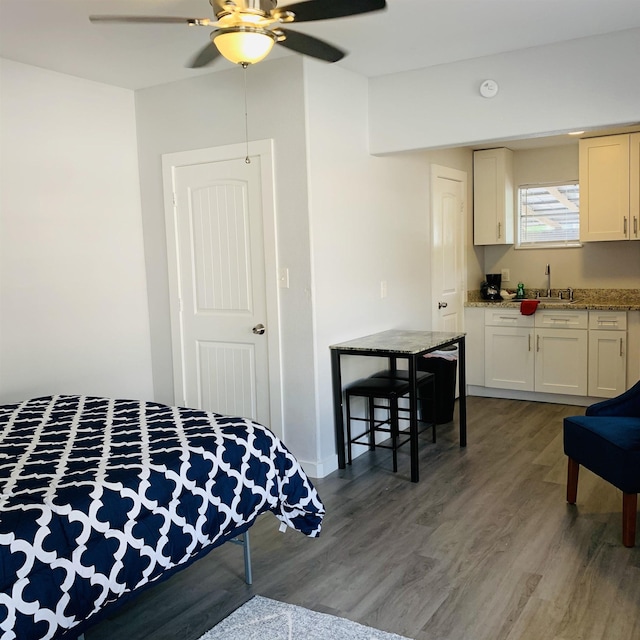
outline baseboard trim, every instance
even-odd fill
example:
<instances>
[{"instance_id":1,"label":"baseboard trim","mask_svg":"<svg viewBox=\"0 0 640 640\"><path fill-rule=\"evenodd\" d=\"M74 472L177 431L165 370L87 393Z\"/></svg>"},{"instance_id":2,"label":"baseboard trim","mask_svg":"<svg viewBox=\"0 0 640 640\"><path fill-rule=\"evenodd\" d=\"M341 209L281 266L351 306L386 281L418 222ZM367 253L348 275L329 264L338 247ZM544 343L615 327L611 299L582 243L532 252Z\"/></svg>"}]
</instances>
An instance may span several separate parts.
<instances>
[{"instance_id":1,"label":"baseboard trim","mask_svg":"<svg viewBox=\"0 0 640 640\"><path fill-rule=\"evenodd\" d=\"M467 385L467 395L472 396L509 399L530 401L581 406L587 406L604 400L604 398L600 398L585 396L578 396L513 390L492 388L471 385Z\"/></svg>"},{"instance_id":2,"label":"baseboard trim","mask_svg":"<svg viewBox=\"0 0 640 640\"><path fill-rule=\"evenodd\" d=\"M299 460L299 462L304 472L311 478L323 478L338 469L338 462L337 453L324 460L315 462Z\"/></svg>"}]
</instances>

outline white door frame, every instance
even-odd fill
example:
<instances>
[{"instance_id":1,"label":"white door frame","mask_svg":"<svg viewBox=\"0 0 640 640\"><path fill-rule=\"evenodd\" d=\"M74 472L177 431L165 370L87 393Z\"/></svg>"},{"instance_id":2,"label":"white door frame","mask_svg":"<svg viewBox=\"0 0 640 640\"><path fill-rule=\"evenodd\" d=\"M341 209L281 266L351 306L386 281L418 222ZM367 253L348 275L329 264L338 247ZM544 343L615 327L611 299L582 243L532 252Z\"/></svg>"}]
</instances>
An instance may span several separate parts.
<instances>
[{"instance_id":1,"label":"white door frame","mask_svg":"<svg viewBox=\"0 0 640 640\"><path fill-rule=\"evenodd\" d=\"M266 425L280 437L284 437L280 334L280 321L277 270L277 247L273 139L250 142L250 157L259 157L261 169L265 274L267 325L266 337L268 342L269 370L270 423ZM247 154L245 143L166 154L162 154L162 165L169 283L172 350L175 401L178 402L183 393L184 374L181 347L181 319L177 246L176 242L177 234L173 193L174 171L177 167L245 158Z\"/></svg>"}]
</instances>

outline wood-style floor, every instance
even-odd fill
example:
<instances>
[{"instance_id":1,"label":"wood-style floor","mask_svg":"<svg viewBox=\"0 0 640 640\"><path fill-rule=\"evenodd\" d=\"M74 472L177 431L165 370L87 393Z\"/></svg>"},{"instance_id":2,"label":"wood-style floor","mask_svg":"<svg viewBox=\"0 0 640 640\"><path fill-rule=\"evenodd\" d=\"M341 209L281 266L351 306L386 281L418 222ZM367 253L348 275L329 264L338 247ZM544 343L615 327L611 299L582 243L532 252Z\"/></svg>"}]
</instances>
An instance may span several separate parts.
<instances>
[{"instance_id":1,"label":"wood-style floor","mask_svg":"<svg viewBox=\"0 0 640 640\"><path fill-rule=\"evenodd\" d=\"M194 640L255 594L325 612L419 640L640 640L640 546L629 550L621 544L621 493L582 468L576 507L565 504L566 459L562 450L562 417L583 413L582 408L497 399L468 398L468 447L460 450L455 423L438 427L438 443L431 443L430 431L421 436L421 480L417 485L409 482L408 448L399 455L399 472L393 475L389 450L366 453L354 461L353 467L314 482L328 510L320 539L309 539L296 532L278 533L278 521L270 513L263 516L252 529L254 584L250 587L243 582L242 549L227 543L181 573L145 593L112 618L89 630L85 640Z\"/></svg>"}]
</instances>

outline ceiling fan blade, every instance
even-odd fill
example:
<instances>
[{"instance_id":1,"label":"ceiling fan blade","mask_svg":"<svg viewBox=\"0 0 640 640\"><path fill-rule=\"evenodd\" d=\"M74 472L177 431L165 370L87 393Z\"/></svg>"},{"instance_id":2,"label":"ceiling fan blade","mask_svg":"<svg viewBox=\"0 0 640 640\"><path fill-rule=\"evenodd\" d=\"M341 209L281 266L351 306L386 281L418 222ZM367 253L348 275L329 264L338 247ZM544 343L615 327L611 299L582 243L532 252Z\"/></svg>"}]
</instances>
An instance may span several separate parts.
<instances>
[{"instance_id":1,"label":"ceiling fan blade","mask_svg":"<svg viewBox=\"0 0 640 640\"><path fill-rule=\"evenodd\" d=\"M221 55L214 43L210 42L198 52L190 62L186 66L190 68L197 68L202 67L208 64Z\"/></svg>"},{"instance_id":2,"label":"ceiling fan blade","mask_svg":"<svg viewBox=\"0 0 640 640\"><path fill-rule=\"evenodd\" d=\"M308 0L280 7L280 11L292 11L295 15L295 22L300 22L329 19L351 16L363 13L381 10L386 8L386 0L351 0L348 2L344 0Z\"/></svg>"},{"instance_id":3,"label":"ceiling fan blade","mask_svg":"<svg viewBox=\"0 0 640 640\"><path fill-rule=\"evenodd\" d=\"M92 22L117 23L179 23L191 25L207 26L213 22L209 18L204 18L173 17L167 16L142 16L120 15L91 15L88 19Z\"/></svg>"},{"instance_id":4,"label":"ceiling fan blade","mask_svg":"<svg viewBox=\"0 0 640 640\"><path fill-rule=\"evenodd\" d=\"M337 62L345 56L345 52L321 40L303 33L286 29L279 29L286 37L286 39L276 42L280 45L297 52L329 62Z\"/></svg>"}]
</instances>

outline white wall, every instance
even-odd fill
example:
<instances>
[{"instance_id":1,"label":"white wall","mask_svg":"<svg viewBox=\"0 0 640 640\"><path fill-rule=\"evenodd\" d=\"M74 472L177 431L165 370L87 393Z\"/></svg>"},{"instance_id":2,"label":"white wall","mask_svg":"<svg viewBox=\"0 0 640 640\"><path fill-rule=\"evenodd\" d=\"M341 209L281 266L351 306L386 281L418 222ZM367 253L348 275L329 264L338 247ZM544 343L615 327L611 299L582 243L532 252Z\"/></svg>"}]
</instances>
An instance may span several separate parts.
<instances>
[{"instance_id":1,"label":"white wall","mask_svg":"<svg viewBox=\"0 0 640 640\"><path fill-rule=\"evenodd\" d=\"M0 169L1 194L0 207L0 402L9 402L37 395L74 393L151 399L152 389L148 313L141 227L133 92L0 59L2 94L0 109L2 155Z\"/></svg>"},{"instance_id":2,"label":"white wall","mask_svg":"<svg viewBox=\"0 0 640 640\"><path fill-rule=\"evenodd\" d=\"M370 81L370 132L372 153L385 154L415 149L443 148L509 139L517 139L578 129L605 128L610 125L639 122L640 85L633 70L640 68L640 28L507 53L375 78ZM544 264L555 264L557 286L605 288L636 288L640 273L637 243L628 242L588 243L582 249L514 251L509 247L476 248L475 255L481 266L480 271L468 271L468 289L477 289L484 274L510 267L513 279L523 279L529 287L543 286ZM481 81L488 78L496 80L501 89L494 99L481 98L478 91Z\"/></svg>"},{"instance_id":3,"label":"white wall","mask_svg":"<svg viewBox=\"0 0 640 640\"><path fill-rule=\"evenodd\" d=\"M248 70L250 139L273 139L275 151L278 266L289 269L291 287L280 290L284 420L284 441L311 475L324 475L336 467L329 358L329 344L390 327L429 328L428 162L419 154L390 158L375 158L368 153L367 79L336 67L297 57L268 61ZM207 76L139 91L136 97L142 200L149 285L156 394L160 401L173 401L166 252L160 159L164 153L244 142L243 75L239 68ZM380 280L387 280L388 298L380 299Z\"/></svg>"},{"instance_id":4,"label":"white wall","mask_svg":"<svg viewBox=\"0 0 640 640\"><path fill-rule=\"evenodd\" d=\"M329 345L390 328L429 329L431 324L428 284L430 259L428 231L428 165L422 155L408 155L389 158L376 158L368 154L367 125L367 79L350 72L313 61L305 61L309 181L318 412L318 464L322 475L336 467ZM367 358L343 357L344 383L380 367L383 363ZM382 280L387 281L388 297L381 299Z\"/></svg>"},{"instance_id":5,"label":"white wall","mask_svg":"<svg viewBox=\"0 0 640 640\"><path fill-rule=\"evenodd\" d=\"M274 139L275 154L278 263L290 271L290 289L280 290L285 440L307 469L320 475L330 470L335 457L328 348L331 343L392 327L423 328L430 327L428 163L469 166L468 150L404 153L408 150L448 147L476 141L637 120L640 86L629 78L640 50L638 30L373 79L369 82L344 70L298 57L270 60L248 70L250 139ZM150 396L149 330L156 401L173 402L166 247L161 168L161 154L244 142L243 75L239 68L136 92L135 104L150 325L146 319L132 93L7 62L3 64L2 252L0 257L2 298L0 350L3 400L57 390L133 396ZM478 83L487 76L498 80L502 92L492 101L477 96ZM482 274L484 251L468 247L469 273ZM599 263L583 265L587 277L601 274ZM364 365L347 364L347 376L357 376ZM380 280L387 280L388 298L380 299ZM376 154L400 154L393 157L370 157L368 146Z\"/></svg>"},{"instance_id":6,"label":"white wall","mask_svg":"<svg viewBox=\"0 0 640 640\"><path fill-rule=\"evenodd\" d=\"M255 140L274 139L274 153L278 266L289 268L290 288L280 290L284 441L307 469L316 462L315 435L316 410L313 371L313 341L304 102L302 59L296 56L263 62L247 70L249 138ZM143 90L136 92L136 103L143 219L149 290L154 377L156 397L161 402L174 402L168 288L168 274L161 164L161 154L241 143L245 140L243 70L238 67L232 69ZM277 273L266 275L277 279Z\"/></svg>"},{"instance_id":7,"label":"white wall","mask_svg":"<svg viewBox=\"0 0 640 640\"><path fill-rule=\"evenodd\" d=\"M370 128L372 153L379 154L416 149L443 147L508 138L521 138L539 134L633 122L639 120L640 86L635 69L640 68L640 28L512 52L375 78L370 81ZM486 99L479 96L479 84L488 77L498 82L500 90L496 98Z\"/></svg>"}]
</instances>

